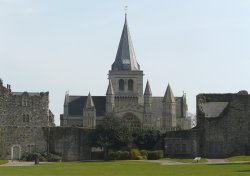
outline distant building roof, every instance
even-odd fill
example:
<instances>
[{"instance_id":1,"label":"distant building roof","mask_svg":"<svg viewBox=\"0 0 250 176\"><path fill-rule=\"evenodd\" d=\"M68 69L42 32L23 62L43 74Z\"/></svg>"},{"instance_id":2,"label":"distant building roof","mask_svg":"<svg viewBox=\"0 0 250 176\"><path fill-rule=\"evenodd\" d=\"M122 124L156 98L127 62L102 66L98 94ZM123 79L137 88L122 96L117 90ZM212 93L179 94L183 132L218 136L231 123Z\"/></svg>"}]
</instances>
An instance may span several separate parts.
<instances>
[{"instance_id":1,"label":"distant building roof","mask_svg":"<svg viewBox=\"0 0 250 176\"><path fill-rule=\"evenodd\" d=\"M87 100L88 96L69 96L69 111L69 116L82 116L83 114L83 110ZM95 106L96 112L96 116L103 116L105 114L106 98L105 96L92 96L93 102Z\"/></svg>"}]
</instances>

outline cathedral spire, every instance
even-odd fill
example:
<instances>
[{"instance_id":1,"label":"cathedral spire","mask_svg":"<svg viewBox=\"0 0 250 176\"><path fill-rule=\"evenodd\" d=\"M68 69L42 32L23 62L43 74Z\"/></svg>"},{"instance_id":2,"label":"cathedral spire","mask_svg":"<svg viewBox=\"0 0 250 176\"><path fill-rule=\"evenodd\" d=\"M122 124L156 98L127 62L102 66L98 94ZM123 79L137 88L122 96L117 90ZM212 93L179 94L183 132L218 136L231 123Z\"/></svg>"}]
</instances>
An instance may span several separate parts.
<instances>
[{"instance_id":1,"label":"cathedral spire","mask_svg":"<svg viewBox=\"0 0 250 176\"><path fill-rule=\"evenodd\" d=\"M109 83L108 88L106 94L107 95L114 95L114 91L112 83L110 79L109 78Z\"/></svg>"},{"instance_id":2,"label":"cathedral spire","mask_svg":"<svg viewBox=\"0 0 250 176\"><path fill-rule=\"evenodd\" d=\"M112 70L140 70L140 66L137 62L133 46L127 23L127 13L125 13L125 20L123 29L119 44L115 60L113 64L112 65Z\"/></svg>"},{"instance_id":3,"label":"cathedral spire","mask_svg":"<svg viewBox=\"0 0 250 176\"><path fill-rule=\"evenodd\" d=\"M93 99L92 98L90 93L89 92L88 96L85 106L85 108L89 108L94 107Z\"/></svg>"},{"instance_id":4,"label":"cathedral spire","mask_svg":"<svg viewBox=\"0 0 250 176\"><path fill-rule=\"evenodd\" d=\"M163 101L163 102L174 103L175 103L175 98L173 94L172 90L169 84L168 83L167 89L164 96Z\"/></svg>"},{"instance_id":5,"label":"cathedral spire","mask_svg":"<svg viewBox=\"0 0 250 176\"><path fill-rule=\"evenodd\" d=\"M145 87L144 95L152 95L151 89L150 86L149 81L147 79L146 89Z\"/></svg>"}]
</instances>

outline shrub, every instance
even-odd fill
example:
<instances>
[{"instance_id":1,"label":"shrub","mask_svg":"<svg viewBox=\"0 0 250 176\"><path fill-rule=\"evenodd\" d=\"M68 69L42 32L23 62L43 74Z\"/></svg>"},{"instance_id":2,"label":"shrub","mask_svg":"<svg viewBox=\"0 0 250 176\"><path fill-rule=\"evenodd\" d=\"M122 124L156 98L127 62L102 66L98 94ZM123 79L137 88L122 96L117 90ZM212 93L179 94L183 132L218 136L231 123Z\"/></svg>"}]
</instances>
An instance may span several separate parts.
<instances>
[{"instance_id":1,"label":"shrub","mask_svg":"<svg viewBox=\"0 0 250 176\"><path fill-rule=\"evenodd\" d=\"M111 160L126 160L130 159L130 153L127 151L112 151L114 152L110 152L108 157L110 161Z\"/></svg>"},{"instance_id":2,"label":"shrub","mask_svg":"<svg viewBox=\"0 0 250 176\"><path fill-rule=\"evenodd\" d=\"M119 159L122 160L126 160L130 159L130 153L127 151L120 151L119 155Z\"/></svg>"},{"instance_id":3,"label":"shrub","mask_svg":"<svg viewBox=\"0 0 250 176\"><path fill-rule=\"evenodd\" d=\"M49 153L47 156L47 161L51 161L52 162L57 161L61 161L62 160L61 156L54 154Z\"/></svg>"},{"instance_id":4,"label":"shrub","mask_svg":"<svg viewBox=\"0 0 250 176\"><path fill-rule=\"evenodd\" d=\"M131 149L131 157L132 159L136 159L140 156L142 156L140 151L137 149Z\"/></svg>"},{"instance_id":5,"label":"shrub","mask_svg":"<svg viewBox=\"0 0 250 176\"><path fill-rule=\"evenodd\" d=\"M44 153L38 153L34 152L36 153L26 153L22 156L22 160L27 161L34 161L37 157L39 160L40 161L60 161L61 159L62 158L58 155L49 153L50 154Z\"/></svg>"},{"instance_id":6,"label":"shrub","mask_svg":"<svg viewBox=\"0 0 250 176\"><path fill-rule=\"evenodd\" d=\"M148 158L147 156L148 160L157 160L161 158L163 158L163 151L162 150L158 150L156 151L148 151Z\"/></svg>"},{"instance_id":7,"label":"shrub","mask_svg":"<svg viewBox=\"0 0 250 176\"><path fill-rule=\"evenodd\" d=\"M39 160L40 161L46 161L46 158L42 155L39 153L26 153L22 156L22 160L27 161L34 161L37 157Z\"/></svg>"},{"instance_id":8,"label":"shrub","mask_svg":"<svg viewBox=\"0 0 250 176\"><path fill-rule=\"evenodd\" d=\"M140 151L142 156L146 156L147 158L148 154L148 151L146 150L142 150Z\"/></svg>"}]
</instances>

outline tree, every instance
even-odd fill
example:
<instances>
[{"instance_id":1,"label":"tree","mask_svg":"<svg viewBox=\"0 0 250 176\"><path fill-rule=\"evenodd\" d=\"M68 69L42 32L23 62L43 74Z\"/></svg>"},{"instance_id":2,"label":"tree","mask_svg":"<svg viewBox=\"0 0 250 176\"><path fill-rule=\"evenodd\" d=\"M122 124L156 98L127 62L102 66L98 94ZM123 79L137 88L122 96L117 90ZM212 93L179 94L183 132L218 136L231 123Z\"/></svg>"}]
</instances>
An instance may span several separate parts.
<instances>
[{"instance_id":1,"label":"tree","mask_svg":"<svg viewBox=\"0 0 250 176\"><path fill-rule=\"evenodd\" d=\"M110 113L105 115L105 116L100 123L96 127L96 129L91 132L90 131L89 137L90 145L94 147L102 147L104 150L104 159L106 160L107 158L109 149L118 149L127 147L131 146L132 138L132 136L125 124L117 117L113 115L115 114Z\"/></svg>"},{"instance_id":2,"label":"tree","mask_svg":"<svg viewBox=\"0 0 250 176\"><path fill-rule=\"evenodd\" d=\"M154 149L156 145L160 142L161 138L160 132L156 130L152 129L148 129L144 130L141 130L136 133L133 134L133 141L136 146L141 149L145 149L150 150Z\"/></svg>"}]
</instances>

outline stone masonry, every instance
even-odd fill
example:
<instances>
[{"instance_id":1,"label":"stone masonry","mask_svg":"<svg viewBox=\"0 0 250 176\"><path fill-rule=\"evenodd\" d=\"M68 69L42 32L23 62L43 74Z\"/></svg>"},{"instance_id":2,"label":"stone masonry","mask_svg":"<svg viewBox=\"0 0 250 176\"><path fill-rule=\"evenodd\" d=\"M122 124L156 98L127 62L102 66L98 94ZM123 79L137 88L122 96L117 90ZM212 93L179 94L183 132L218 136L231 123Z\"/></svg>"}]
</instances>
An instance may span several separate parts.
<instances>
[{"instance_id":1,"label":"stone masonry","mask_svg":"<svg viewBox=\"0 0 250 176\"><path fill-rule=\"evenodd\" d=\"M165 140L165 145L168 155L179 155L202 156L213 158L226 157L236 155L250 155L250 95L245 91L241 91L234 94L230 93L226 94L201 94L197 95L197 126L191 130L175 132L167 132ZM183 145L183 148L179 147Z\"/></svg>"},{"instance_id":2,"label":"stone masonry","mask_svg":"<svg viewBox=\"0 0 250 176\"><path fill-rule=\"evenodd\" d=\"M0 80L0 125L15 126L54 126L54 116L49 109L49 92L29 93L31 92L12 92L10 86L11 85L4 86L2 80Z\"/></svg>"}]
</instances>

